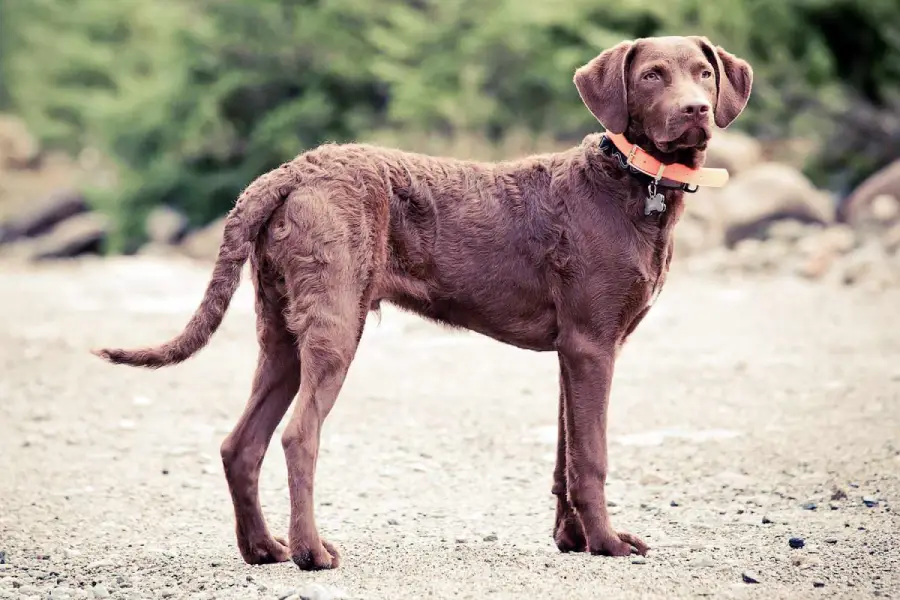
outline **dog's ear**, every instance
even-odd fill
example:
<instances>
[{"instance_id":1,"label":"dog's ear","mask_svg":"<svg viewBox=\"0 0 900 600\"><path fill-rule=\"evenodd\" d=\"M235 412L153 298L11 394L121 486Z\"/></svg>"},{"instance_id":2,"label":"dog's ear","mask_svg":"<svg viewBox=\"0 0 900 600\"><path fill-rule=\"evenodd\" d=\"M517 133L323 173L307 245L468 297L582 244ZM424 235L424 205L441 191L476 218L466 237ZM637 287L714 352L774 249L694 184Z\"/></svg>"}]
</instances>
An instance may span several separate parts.
<instances>
[{"instance_id":1,"label":"dog's ear","mask_svg":"<svg viewBox=\"0 0 900 600\"><path fill-rule=\"evenodd\" d=\"M753 77L753 70L747 62L726 51L720 46L713 46L706 37L693 37L699 44L707 58L715 68L717 87L717 100L714 112L715 122L717 126L724 129L738 117L747 105L751 92Z\"/></svg>"},{"instance_id":2,"label":"dog's ear","mask_svg":"<svg viewBox=\"0 0 900 600\"><path fill-rule=\"evenodd\" d=\"M626 130L629 118L628 110L626 74L634 46L634 42L626 41L606 50L585 65L576 70L574 77L574 83L583 102L599 122L611 133L621 134Z\"/></svg>"}]
</instances>

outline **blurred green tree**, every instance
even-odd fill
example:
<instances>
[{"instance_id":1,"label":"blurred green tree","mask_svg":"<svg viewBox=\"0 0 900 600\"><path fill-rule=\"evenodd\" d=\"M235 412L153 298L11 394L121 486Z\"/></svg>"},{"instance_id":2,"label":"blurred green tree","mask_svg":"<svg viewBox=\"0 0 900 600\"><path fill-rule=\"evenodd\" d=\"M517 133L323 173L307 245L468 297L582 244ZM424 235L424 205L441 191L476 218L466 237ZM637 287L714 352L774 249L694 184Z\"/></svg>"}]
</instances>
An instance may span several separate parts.
<instances>
[{"instance_id":1,"label":"blurred green tree","mask_svg":"<svg viewBox=\"0 0 900 600\"><path fill-rule=\"evenodd\" d=\"M492 0L184 0L31 0L0 3L0 97L22 114L45 143L73 150L94 146L117 163L120 179L114 190L94 192L94 201L113 216L118 229L112 248L127 251L141 242L143 217L155 204L166 203L183 209L195 224L222 214L252 178L303 150L325 141L364 139L379 131L394 131L399 140L417 135L470 136L497 143L518 130L571 141L599 127L580 102L571 80L573 71L599 51L629 37L699 33L752 62L756 75L754 94L745 115L735 125L765 139L807 137L823 144L809 171L818 180L843 190L897 155L898 133L887 117L900 95L900 5L897 0L621 0L604 4L593 0Z\"/></svg>"}]
</instances>

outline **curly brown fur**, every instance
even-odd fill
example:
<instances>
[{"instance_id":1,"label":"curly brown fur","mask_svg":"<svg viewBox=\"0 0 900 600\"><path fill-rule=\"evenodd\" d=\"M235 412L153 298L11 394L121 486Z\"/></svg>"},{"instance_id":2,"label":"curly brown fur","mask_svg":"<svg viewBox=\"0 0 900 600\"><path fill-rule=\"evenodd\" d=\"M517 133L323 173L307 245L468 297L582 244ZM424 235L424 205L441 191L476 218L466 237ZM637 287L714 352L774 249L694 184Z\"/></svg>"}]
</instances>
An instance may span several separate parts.
<instances>
[{"instance_id":1,"label":"curly brown fur","mask_svg":"<svg viewBox=\"0 0 900 600\"><path fill-rule=\"evenodd\" d=\"M249 258L256 292L259 357L251 396L244 413L222 445L222 458L234 505L239 549L248 563L294 560L303 569L333 568L340 562L336 548L319 537L313 515L313 482L321 426L335 402L360 339L367 314L384 300L446 325L469 329L523 349L558 352L560 364L559 438L553 490L558 499L554 537L561 550L617 555L648 551L641 539L612 528L605 501L607 458L606 428L610 387L617 351L648 312L652 297L661 289L672 257L672 232L683 211L683 191L665 191L667 211L657 216L644 216L646 188L599 149L600 135L588 135L580 145L567 151L494 164L433 157L362 144L325 145L304 154L252 182L228 217L220 252L202 303L182 333L162 346L137 350L102 350L97 353L111 362L155 368L182 361L200 350L219 326L238 283L242 264ZM700 38L653 38L621 43L578 70L574 81L585 104L609 130L621 133L664 162L701 166L713 123L725 127L743 110L753 77L749 65ZM297 403L281 438L288 465L291 514L288 545L271 535L260 510L257 487L260 466L271 436L296 395Z\"/></svg>"}]
</instances>

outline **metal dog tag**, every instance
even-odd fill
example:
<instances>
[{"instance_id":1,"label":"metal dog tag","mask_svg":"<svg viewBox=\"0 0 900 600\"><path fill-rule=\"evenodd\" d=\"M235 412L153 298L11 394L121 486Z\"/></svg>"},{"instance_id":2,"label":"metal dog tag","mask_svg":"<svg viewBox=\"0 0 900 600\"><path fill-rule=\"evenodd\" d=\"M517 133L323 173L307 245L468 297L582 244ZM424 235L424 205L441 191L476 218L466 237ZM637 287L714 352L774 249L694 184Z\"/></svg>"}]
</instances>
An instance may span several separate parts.
<instances>
[{"instance_id":1,"label":"metal dog tag","mask_svg":"<svg viewBox=\"0 0 900 600\"><path fill-rule=\"evenodd\" d=\"M666 209L665 198L663 194L657 192L655 181L648 186L648 196L645 203L645 216L648 216L654 212L664 213Z\"/></svg>"}]
</instances>

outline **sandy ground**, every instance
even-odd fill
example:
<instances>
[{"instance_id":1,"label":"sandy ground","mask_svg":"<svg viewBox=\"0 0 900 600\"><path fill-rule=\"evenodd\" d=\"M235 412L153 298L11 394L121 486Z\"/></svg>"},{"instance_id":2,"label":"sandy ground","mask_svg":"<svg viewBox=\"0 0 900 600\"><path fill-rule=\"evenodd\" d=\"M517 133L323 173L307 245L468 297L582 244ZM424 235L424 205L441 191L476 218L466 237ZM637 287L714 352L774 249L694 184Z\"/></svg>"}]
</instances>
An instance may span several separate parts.
<instances>
[{"instance_id":1,"label":"sandy ground","mask_svg":"<svg viewBox=\"0 0 900 600\"><path fill-rule=\"evenodd\" d=\"M0 598L288 598L623 598L836 598L900 597L900 291L877 296L788 280L717 281L676 271L656 306L619 359L612 400L610 497L615 525L644 537L653 548L646 560L558 554L550 538L557 387L556 357L513 349L474 334L450 333L388 308L380 325L373 316L341 397L325 428L317 478L317 517L322 534L342 548L344 564L336 572L302 573L292 563L251 567L241 561L234 542L232 511L218 456L219 443L237 418L248 393L255 355L250 289L242 287L223 328L208 349L183 366L154 373L105 365L86 352L95 345L156 343L177 332L196 305L209 272L206 265L159 259L120 259L40 267L0 264L0 559ZM281 444L272 444L260 482L263 506L274 531L286 532L289 508ZM804 548L791 549L791 537L804 539Z\"/></svg>"}]
</instances>

